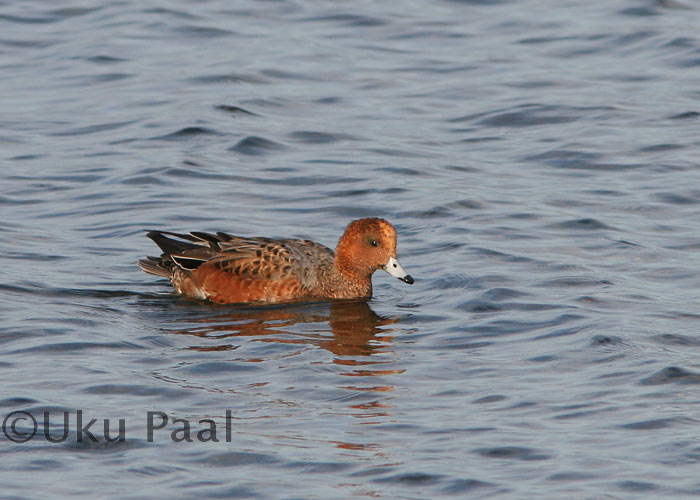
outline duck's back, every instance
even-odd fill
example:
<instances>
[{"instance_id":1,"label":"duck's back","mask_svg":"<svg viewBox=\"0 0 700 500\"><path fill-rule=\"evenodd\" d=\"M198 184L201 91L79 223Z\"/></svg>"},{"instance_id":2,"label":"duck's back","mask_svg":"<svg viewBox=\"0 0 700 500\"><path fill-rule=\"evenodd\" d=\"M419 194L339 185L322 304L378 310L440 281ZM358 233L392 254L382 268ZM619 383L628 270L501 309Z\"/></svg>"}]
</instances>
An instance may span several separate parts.
<instances>
[{"instance_id":1,"label":"duck's back","mask_svg":"<svg viewBox=\"0 0 700 500\"><path fill-rule=\"evenodd\" d=\"M243 237L222 233L213 234L196 232L188 235L165 232L153 231L148 234L164 252L161 256L140 262L141 267L147 272L169 277L177 290L184 295L201 298L223 303L240 302L276 302L309 298L323 294L323 283L332 272L334 253L328 247L312 241L295 239L275 239L256 237ZM165 236L176 236L180 241Z\"/></svg>"},{"instance_id":2,"label":"duck's back","mask_svg":"<svg viewBox=\"0 0 700 500\"><path fill-rule=\"evenodd\" d=\"M291 239L250 238L226 235L230 238L219 243L221 250L210 260L216 267L242 277L267 280L296 279L307 288L314 288L318 283L324 272L332 267L334 255L332 250L325 246L309 240Z\"/></svg>"}]
</instances>

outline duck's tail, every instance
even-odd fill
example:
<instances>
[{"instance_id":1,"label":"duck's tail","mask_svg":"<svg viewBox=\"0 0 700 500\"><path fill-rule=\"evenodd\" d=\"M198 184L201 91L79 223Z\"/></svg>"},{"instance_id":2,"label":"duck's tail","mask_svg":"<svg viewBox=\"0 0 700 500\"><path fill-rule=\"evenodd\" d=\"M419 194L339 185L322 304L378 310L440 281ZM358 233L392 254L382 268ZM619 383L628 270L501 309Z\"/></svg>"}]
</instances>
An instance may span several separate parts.
<instances>
[{"instance_id":1,"label":"duck's tail","mask_svg":"<svg viewBox=\"0 0 700 500\"><path fill-rule=\"evenodd\" d=\"M147 255L146 259L140 259L137 263L140 268L146 273L164 277L170 278L172 274L169 266L164 266L164 258L148 256Z\"/></svg>"},{"instance_id":2,"label":"duck's tail","mask_svg":"<svg viewBox=\"0 0 700 500\"><path fill-rule=\"evenodd\" d=\"M163 252L160 257L149 256L138 261L139 267L147 273L170 278L173 274L173 266L176 265L185 270L195 269L208 259L207 250L213 246L218 247L218 240L212 235L205 233L197 233L185 234L154 230L147 233L148 237L154 241ZM167 236L173 236L179 240L174 239Z\"/></svg>"}]
</instances>

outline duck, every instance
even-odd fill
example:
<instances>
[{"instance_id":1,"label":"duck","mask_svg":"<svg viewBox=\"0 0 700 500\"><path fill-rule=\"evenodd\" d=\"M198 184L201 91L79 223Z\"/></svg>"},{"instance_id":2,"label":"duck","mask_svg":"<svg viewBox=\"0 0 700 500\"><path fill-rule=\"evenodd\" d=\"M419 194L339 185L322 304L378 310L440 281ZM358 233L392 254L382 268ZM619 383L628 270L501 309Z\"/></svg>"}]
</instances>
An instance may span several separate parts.
<instances>
[{"instance_id":1,"label":"duck","mask_svg":"<svg viewBox=\"0 0 700 500\"><path fill-rule=\"evenodd\" d=\"M303 239L276 239L264 237L245 237L224 233L191 232L186 234L157 230L148 231L147 236L163 251L159 257L148 256L138 261L139 267L147 273L169 279L177 293L188 298L201 299L219 304L250 303L264 304L339 299L370 299L372 295L372 274L380 269L408 284L413 284L414 280L402 267L398 260L396 251L397 239L396 231L392 224L382 218L363 218L349 222L334 251L320 243Z\"/></svg>"}]
</instances>

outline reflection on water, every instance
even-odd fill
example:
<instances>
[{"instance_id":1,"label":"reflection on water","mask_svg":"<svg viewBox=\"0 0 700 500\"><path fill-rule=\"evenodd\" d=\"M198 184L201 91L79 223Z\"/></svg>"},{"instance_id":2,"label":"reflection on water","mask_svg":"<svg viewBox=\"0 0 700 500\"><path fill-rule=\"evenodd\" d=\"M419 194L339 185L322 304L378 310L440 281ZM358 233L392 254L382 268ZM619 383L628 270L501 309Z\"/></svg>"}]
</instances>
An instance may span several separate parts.
<instances>
[{"instance_id":1,"label":"reflection on water","mask_svg":"<svg viewBox=\"0 0 700 500\"><path fill-rule=\"evenodd\" d=\"M336 355L335 363L349 365L363 365L379 363L368 359L344 359L348 356L367 357L377 353L388 351L393 329L385 327L396 323L398 319L378 316L365 301L340 301L321 306L306 304L277 307L251 308L247 307L223 314L206 315L190 320L195 325L182 329L173 329L172 333L195 336L215 341L217 345L207 346L196 345L189 348L202 351L236 349L231 343L221 344L220 340L238 337L259 337L256 341L311 345L315 345L326 349ZM296 326L307 325L298 334Z\"/></svg>"},{"instance_id":2,"label":"reflection on water","mask_svg":"<svg viewBox=\"0 0 700 500\"><path fill-rule=\"evenodd\" d=\"M257 405L247 404L245 409L234 414L238 432L266 437L287 445L290 438L296 447L300 438L293 431L291 437L274 425L269 432L258 426L253 431L242 429L241 425L253 422L268 422L271 413L279 417L298 418L312 408L331 404L327 410L338 417L345 416L352 418L351 425L381 425L396 418L390 413L394 389L389 375L400 375L406 371L402 368L391 368L397 361L391 347L401 318L380 316L364 301L340 301L256 307L244 306L240 307L190 303L179 298L173 298L175 306L185 305L186 328L181 314L170 320L176 328L166 328L164 335L191 336L193 341L179 348L179 359L170 357L168 365L151 371L154 378L184 388L207 392L234 394L239 397L255 393ZM378 452L383 447L373 442L359 442L357 432L350 432L352 441L338 439L338 428L334 425L323 440L335 447L349 450ZM324 384L318 385L311 391L303 383L310 366L324 373ZM319 347L332 355L326 362L320 362L318 354L313 353ZM273 396L274 392L287 385L282 395ZM185 353L199 353L193 358ZM263 349L255 348L263 343Z\"/></svg>"},{"instance_id":3,"label":"reflection on water","mask_svg":"<svg viewBox=\"0 0 700 500\"><path fill-rule=\"evenodd\" d=\"M301 364L305 362L303 356L309 348L319 347L333 354L330 364L348 368L333 374L345 377L367 377L364 384L342 382L335 385L334 390L341 392L345 398L349 391L355 398L358 393L368 395L393 392L393 386L387 385L383 376L404 373L404 368L388 368L395 361L391 348L391 344L399 318L379 316L365 301L335 301L320 303L259 307L238 307L221 314L219 306L205 307L206 313L188 319L188 327L182 328L181 318L175 321L178 328L166 331L172 334L193 336L206 342L187 346L185 350L205 352L237 351L236 364L240 366L284 360L288 362L295 357L299 357ZM256 349L250 354L238 352L240 347L250 342L273 343L289 346L297 345L304 348L297 350L286 350L281 354L276 350L265 350L263 355ZM377 409L391 407L387 402L363 399L362 403L353 403L350 408L362 410L360 417L379 416ZM157 378L192 387L195 382L191 377L186 380L159 373ZM261 379L269 380L271 373L265 372L258 380L249 383L248 387L266 385ZM205 371L207 361L198 358ZM212 389L213 380L206 389ZM199 376L204 375L198 370L195 374ZM219 387L228 392L229 388Z\"/></svg>"}]
</instances>

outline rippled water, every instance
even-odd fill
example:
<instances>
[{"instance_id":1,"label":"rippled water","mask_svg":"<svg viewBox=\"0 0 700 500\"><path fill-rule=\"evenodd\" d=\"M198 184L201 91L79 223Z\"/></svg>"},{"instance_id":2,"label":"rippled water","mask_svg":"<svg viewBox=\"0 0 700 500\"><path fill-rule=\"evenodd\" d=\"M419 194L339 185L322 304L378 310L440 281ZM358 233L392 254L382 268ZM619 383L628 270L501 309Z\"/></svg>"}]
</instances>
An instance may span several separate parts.
<instances>
[{"instance_id":1,"label":"rippled water","mask_svg":"<svg viewBox=\"0 0 700 500\"><path fill-rule=\"evenodd\" d=\"M1 279L0 409L10 436L0 436L3 494L13 498L94 496L128 498L467 498L655 498L700 495L700 335L700 9L695 1L628 0L607 2L503 1L306 2L302 1L84 2L79 5L10 1L0 3L0 231ZM372 301L257 308L209 305L174 297L167 282L141 273L134 262L155 250L144 229L225 231L237 234L311 238L333 247L348 220L363 216L383 216L397 225L401 263L417 280L412 287L378 274ZM38 434L24 443L12 442L32 432L32 422L22 410L37 419ZM123 419L125 440L110 443Z\"/></svg>"}]
</instances>

